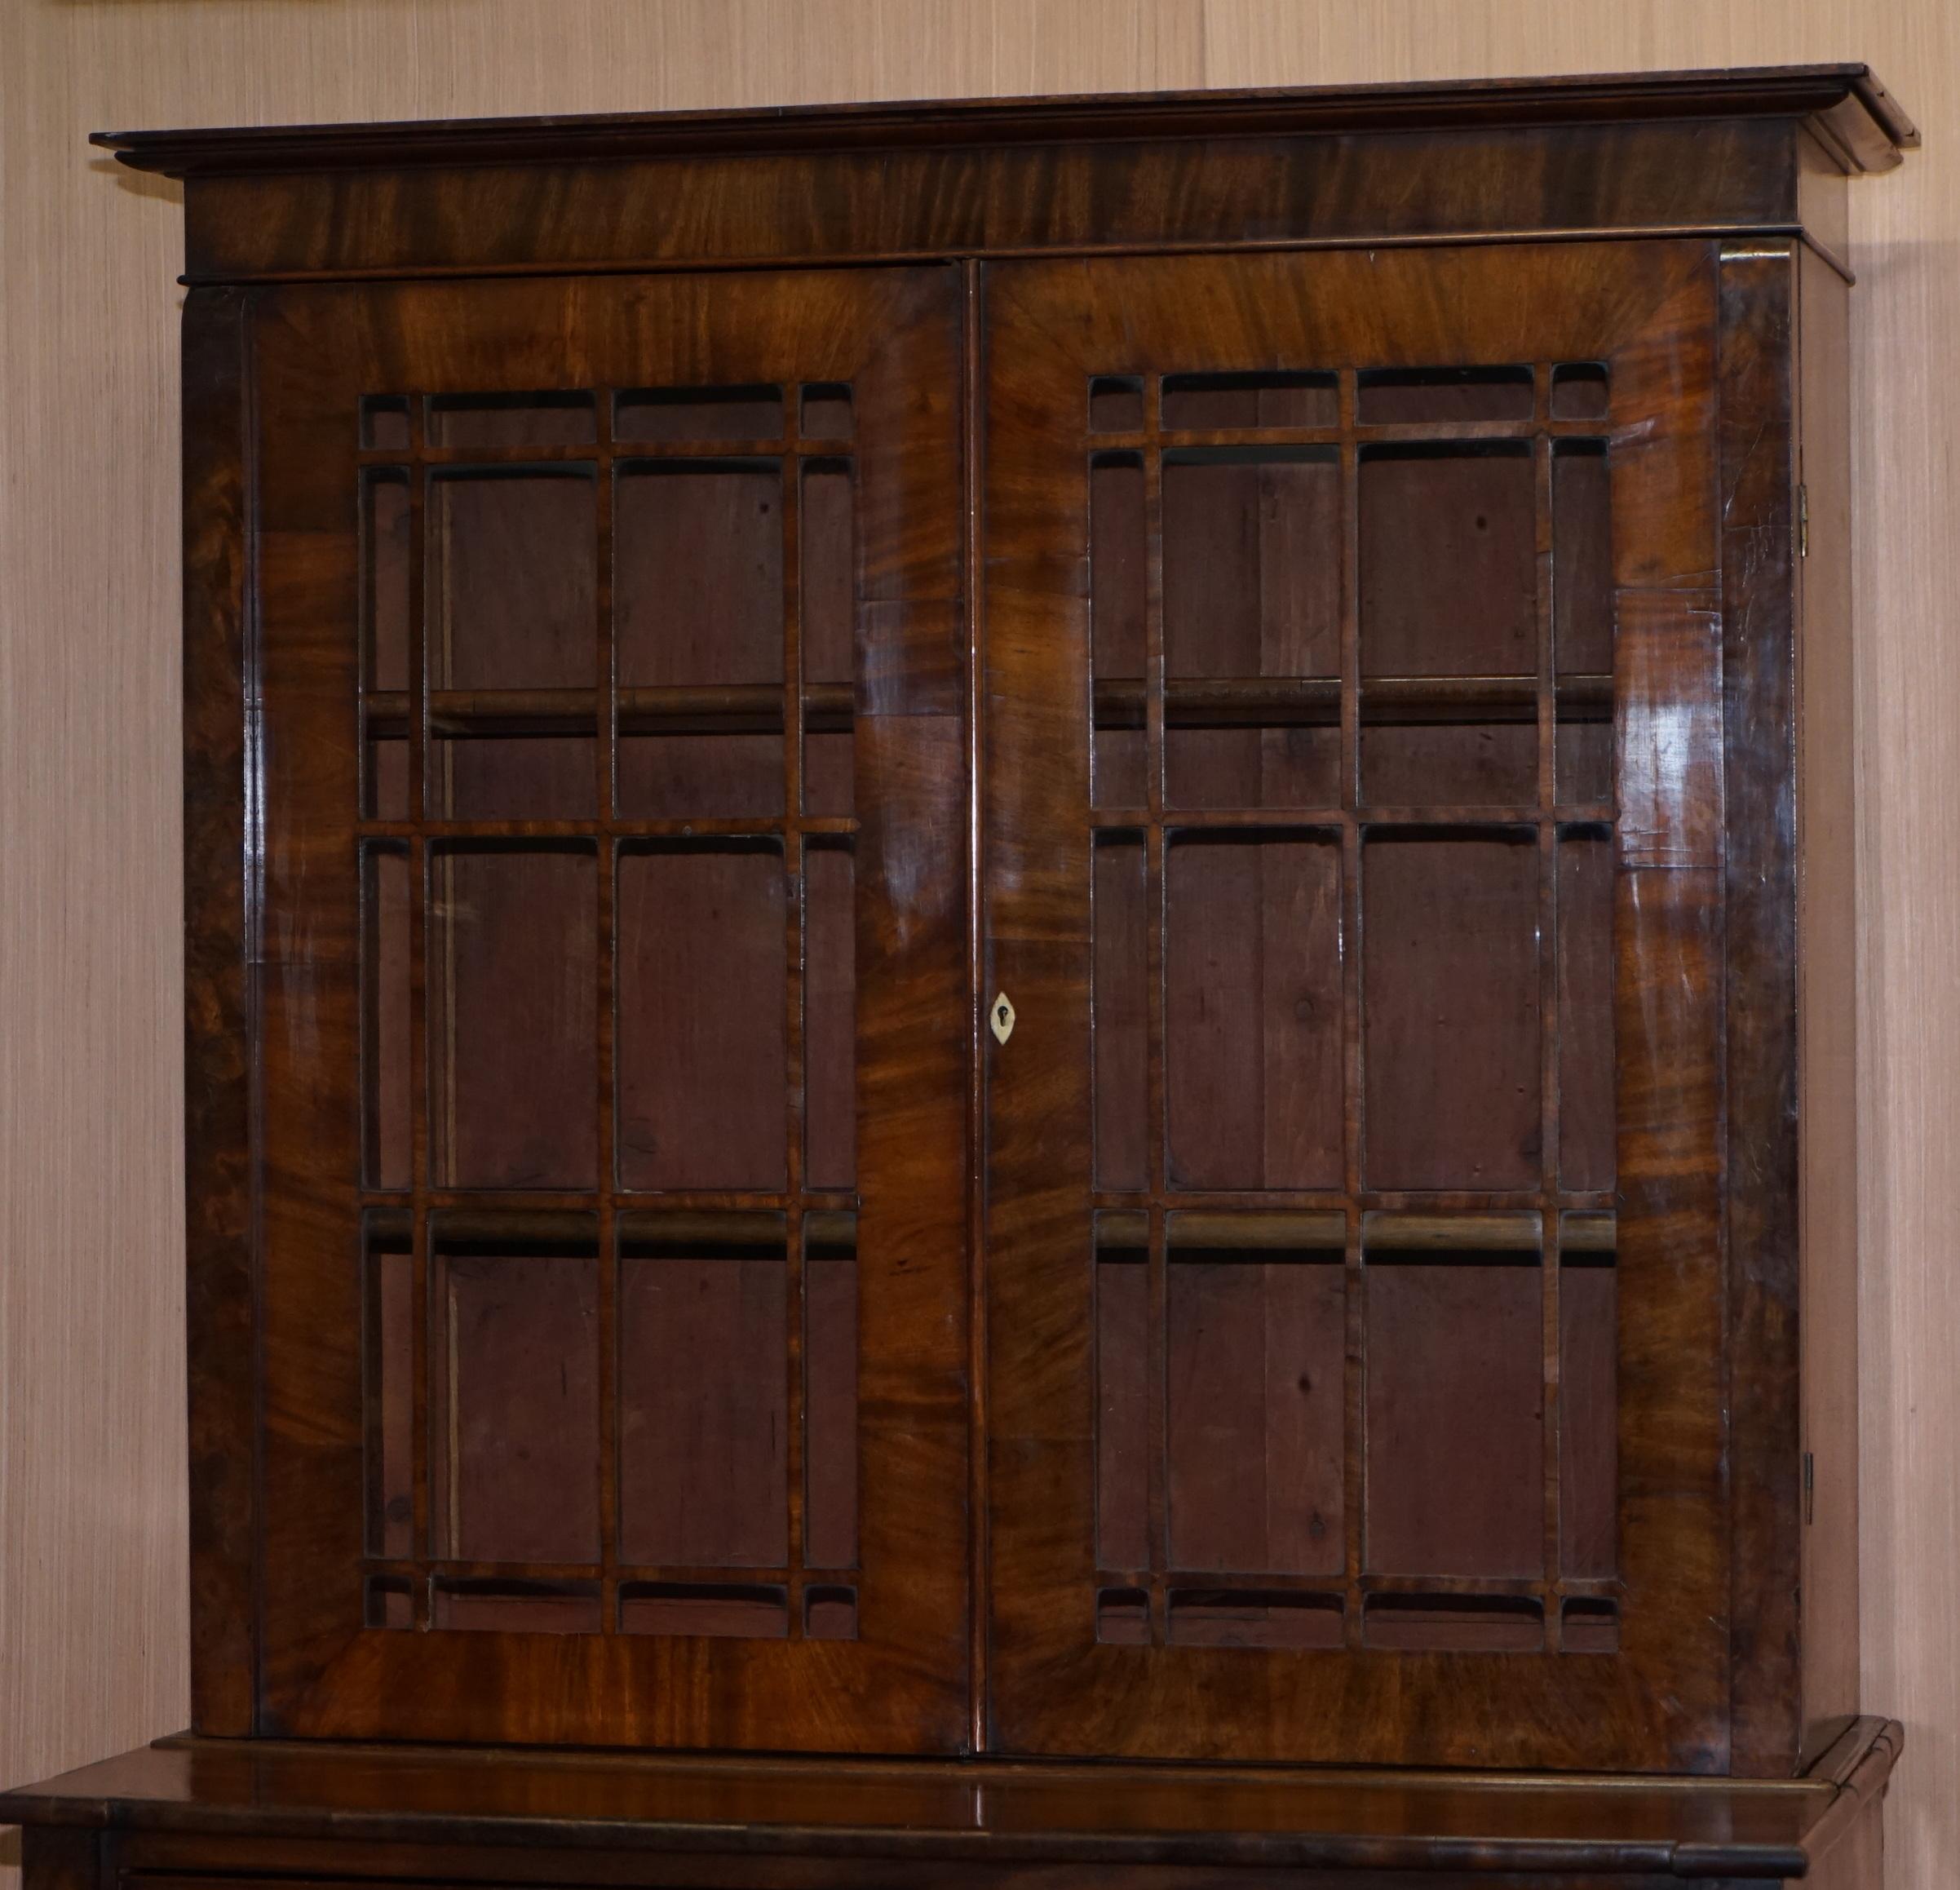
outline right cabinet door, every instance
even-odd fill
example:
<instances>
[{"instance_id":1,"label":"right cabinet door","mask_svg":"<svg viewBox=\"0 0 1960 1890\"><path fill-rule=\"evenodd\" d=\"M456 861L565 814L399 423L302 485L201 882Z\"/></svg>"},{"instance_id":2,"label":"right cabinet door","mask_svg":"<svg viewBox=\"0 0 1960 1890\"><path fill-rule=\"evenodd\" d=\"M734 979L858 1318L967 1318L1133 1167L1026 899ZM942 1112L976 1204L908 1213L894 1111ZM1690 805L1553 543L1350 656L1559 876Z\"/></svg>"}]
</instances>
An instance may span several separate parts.
<instances>
[{"instance_id":1,"label":"right cabinet door","mask_svg":"<svg viewBox=\"0 0 1960 1890\"><path fill-rule=\"evenodd\" d=\"M1724 1498L1721 1119L1722 719L1714 248L1675 241L1003 263L985 281L987 986L1014 1007L986 1069L992 1742L1010 1752L1723 1771L1728 1757L1729 1537Z\"/></svg>"}]
</instances>

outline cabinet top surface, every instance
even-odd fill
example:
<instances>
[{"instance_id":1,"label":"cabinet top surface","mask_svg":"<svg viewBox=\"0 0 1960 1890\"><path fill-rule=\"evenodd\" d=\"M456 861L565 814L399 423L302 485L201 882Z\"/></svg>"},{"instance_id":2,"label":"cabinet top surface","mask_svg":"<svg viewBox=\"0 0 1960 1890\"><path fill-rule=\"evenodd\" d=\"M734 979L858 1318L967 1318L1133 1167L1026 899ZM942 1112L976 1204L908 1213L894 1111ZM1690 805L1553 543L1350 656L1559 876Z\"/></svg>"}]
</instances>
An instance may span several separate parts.
<instances>
[{"instance_id":1,"label":"cabinet top surface","mask_svg":"<svg viewBox=\"0 0 1960 1890\"><path fill-rule=\"evenodd\" d=\"M1900 1743L1895 1724L1859 1720L1803 1778L1780 1782L1146 1767L1069 1764L719 1759L196 1740L167 1740L0 1798L0 1815L22 1823L259 1835L788 1854L1260 1867L1422 1867L1450 1857L1489 1868L1777 1876L1800 1871L1855 1803L1881 1787Z\"/></svg>"},{"instance_id":2,"label":"cabinet top surface","mask_svg":"<svg viewBox=\"0 0 1960 1890\"><path fill-rule=\"evenodd\" d=\"M179 175L439 165L579 162L688 154L728 154L1228 136L1338 135L1347 132L1608 123L1659 119L1794 117L1821 122L1847 170L1887 170L1920 141L1916 127L1867 66L1852 64L1406 84L786 107L688 112L104 132L91 139L135 169Z\"/></svg>"}]
</instances>

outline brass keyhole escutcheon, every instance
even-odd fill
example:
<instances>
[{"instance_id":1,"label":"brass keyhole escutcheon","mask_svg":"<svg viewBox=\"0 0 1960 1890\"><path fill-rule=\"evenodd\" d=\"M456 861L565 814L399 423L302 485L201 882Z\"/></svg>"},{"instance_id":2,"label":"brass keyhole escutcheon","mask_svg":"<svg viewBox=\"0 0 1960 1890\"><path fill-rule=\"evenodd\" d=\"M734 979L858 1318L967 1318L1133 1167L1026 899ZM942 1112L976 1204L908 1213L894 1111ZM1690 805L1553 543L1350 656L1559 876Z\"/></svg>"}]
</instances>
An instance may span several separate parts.
<instances>
[{"instance_id":1,"label":"brass keyhole escutcheon","mask_svg":"<svg viewBox=\"0 0 1960 1890\"><path fill-rule=\"evenodd\" d=\"M1015 1012L1011 1002L1003 992L997 994L989 1008L989 1023L993 1034L998 1042L1004 1046L1013 1031L1015 1020Z\"/></svg>"}]
</instances>

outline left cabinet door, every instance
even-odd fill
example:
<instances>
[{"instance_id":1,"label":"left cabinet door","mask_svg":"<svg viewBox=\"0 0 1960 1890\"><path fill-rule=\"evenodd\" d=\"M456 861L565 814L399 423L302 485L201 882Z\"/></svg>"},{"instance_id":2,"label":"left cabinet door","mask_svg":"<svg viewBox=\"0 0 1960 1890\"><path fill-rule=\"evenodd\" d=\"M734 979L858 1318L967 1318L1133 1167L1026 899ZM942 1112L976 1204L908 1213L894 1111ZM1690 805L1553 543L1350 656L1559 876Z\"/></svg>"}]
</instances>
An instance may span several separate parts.
<instances>
[{"instance_id":1,"label":"left cabinet door","mask_svg":"<svg viewBox=\"0 0 1960 1890\"><path fill-rule=\"evenodd\" d=\"M243 744L238 857L214 856L192 797L192 924L238 889L246 1068L220 1080L249 1087L250 1321L219 1248L192 1233L194 1319L252 1337L255 1425L223 1424L223 1387L200 1383L201 1505L253 1490L254 1529L200 1524L203 1569L237 1546L256 1617L255 1729L301 1736L912 1751L958 1751L968 1726L963 634L959 494L961 312L952 270L932 269L278 288L238 303L239 505L192 467L192 547L235 538L244 572L237 662L212 663L192 572L191 728ZM234 1021L192 954L193 1072L220 1068ZM222 435L224 389L191 378L193 454ZM194 1145L193 1190L227 1151Z\"/></svg>"}]
</instances>

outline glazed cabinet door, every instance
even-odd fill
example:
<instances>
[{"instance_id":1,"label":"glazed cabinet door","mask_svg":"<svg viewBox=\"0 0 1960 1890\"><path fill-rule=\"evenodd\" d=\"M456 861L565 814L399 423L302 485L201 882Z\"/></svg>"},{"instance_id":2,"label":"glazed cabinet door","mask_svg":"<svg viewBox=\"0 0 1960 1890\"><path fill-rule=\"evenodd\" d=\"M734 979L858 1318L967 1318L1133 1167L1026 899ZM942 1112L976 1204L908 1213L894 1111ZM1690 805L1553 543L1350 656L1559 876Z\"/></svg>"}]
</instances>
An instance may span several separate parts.
<instances>
[{"instance_id":1,"label":"glazed cabinet door","mask_svg":"<svg viewBox=\"0 0 1960 1890\"><path fill-rule=\"evenodd\" d=\"M257 617L243 657L254 833L260 1250L259 1493L259 1731L329 1737L907 1751L956 1750L967 1737L964 781L959 481L960 305L950 268L278 289L242 310L252 427L246 479Z\"/></svg>"},{"instance_id":2,"label":"glazed cabinet door","mask_svg":"<svg viewBox=\"0 0 1960 1890\"><path fill-rule=\"evenodd\" d=\"M984 343L987 983L1013 1007L1012 1033L987 1047L992 1737L1008 1752L1721 1771L1728 1761L1729 1563L1723 1481L1720 1101L1721 731L1714 250L1660 241L1003 263L988 271Z\"/></svg>"}]
</instances>

